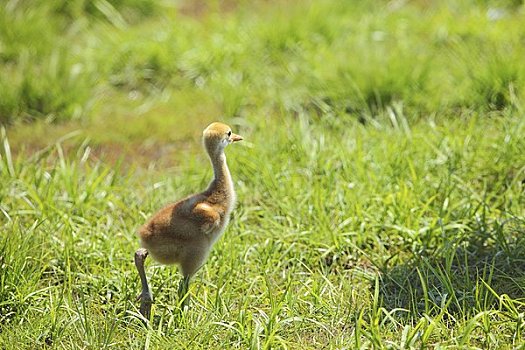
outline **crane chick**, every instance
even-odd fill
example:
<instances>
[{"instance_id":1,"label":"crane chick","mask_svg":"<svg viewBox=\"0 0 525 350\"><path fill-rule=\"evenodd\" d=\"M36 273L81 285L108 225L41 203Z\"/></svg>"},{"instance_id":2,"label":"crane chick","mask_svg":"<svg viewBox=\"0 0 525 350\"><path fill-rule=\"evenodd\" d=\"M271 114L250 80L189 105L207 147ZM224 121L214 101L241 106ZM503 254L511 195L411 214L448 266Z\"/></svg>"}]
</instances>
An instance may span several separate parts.
<instances>
[{"instance_id":1,"label":"crane chick","mask_svg":"<svg viewBox=\"0 0 525 350\"><path fill-rule=\"evenodd\" d=\"M224 151L229 144L242 140L241 136L233 133L230 127L222 123L214 122L203 131L203 143L213 166L214 177L207 189L202 192L192 195L165 207L158 212L143 226L138 230L141 246L135 253L135 264L141 280L142 290L139 297L141 301L140 312L145 318L149 319L153 297L148 284L144 268L144 263L147 256L151 255L153 259L163 264L179 264L183 277L179 285L178 293L184 307L187 303L187 295L190 279L204 263L213 245L225 229L229 221L229 217L236 200L233 183Z\"/></svg>"}]
</instances>

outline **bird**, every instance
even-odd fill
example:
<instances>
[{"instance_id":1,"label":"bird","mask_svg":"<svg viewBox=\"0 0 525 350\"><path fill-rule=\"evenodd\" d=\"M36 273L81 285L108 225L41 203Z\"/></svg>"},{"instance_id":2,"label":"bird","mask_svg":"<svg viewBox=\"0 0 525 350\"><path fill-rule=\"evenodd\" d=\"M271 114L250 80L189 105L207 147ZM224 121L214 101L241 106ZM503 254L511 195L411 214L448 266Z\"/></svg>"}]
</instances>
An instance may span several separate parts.
<instances>
[{"instance_id":1,"label":"bird","mask_svg":"<svg viewBox=\"0 0 525 350\"><path fill-rule=\"evenodd\" d=\"M170 265L178 265L182 274L178 290L180 304L183 308L187 307L189 299L188 291L191 278L205 262L214 244L222 234L229 223L230 215L235 205L236 196L232 179L226 160L225 149L228 145L243 140L241 136L234 133L229 126L220 122L213 122L203 130L203 145L210 159L213 170L213 179L205 190L182 199L161 209L144 225L139 228L137 234L140 241L140 247L135 251L134 260L141 282L141 292L138 297L141 301L140 312L145 319L149 320L153 301L153 295L149 286L145 272L144 265L148 255L161 264Z\"/></svg>"}]
</instances>

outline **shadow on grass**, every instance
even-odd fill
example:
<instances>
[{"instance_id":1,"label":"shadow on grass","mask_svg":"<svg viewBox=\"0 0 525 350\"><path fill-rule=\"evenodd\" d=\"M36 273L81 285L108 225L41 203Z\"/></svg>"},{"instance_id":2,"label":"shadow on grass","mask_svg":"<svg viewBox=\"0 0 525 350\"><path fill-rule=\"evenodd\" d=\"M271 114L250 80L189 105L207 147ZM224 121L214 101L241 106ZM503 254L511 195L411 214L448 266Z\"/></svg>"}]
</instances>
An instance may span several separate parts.
<instances>
[{"instance_id":1,"label":"shadow on grass","mask_svg":"<svg viewBox=\"0 0 525 350\"><path fill-rule=\"evenodd\" d=\"M410 314L420 316L424 313L428 315L439 313L445 306L450 314L468 314L498 307L498 296L506 295L512 299L525 299L525 222L517 220L494 224L490 229L473 230L459 238L452 238L452 242L445 243L443 248L418 255L401 264L385 269L382 274L380 286L380 297L384 308L392 310L398 308L409 310Z\"/></svg>"}]
</instances>

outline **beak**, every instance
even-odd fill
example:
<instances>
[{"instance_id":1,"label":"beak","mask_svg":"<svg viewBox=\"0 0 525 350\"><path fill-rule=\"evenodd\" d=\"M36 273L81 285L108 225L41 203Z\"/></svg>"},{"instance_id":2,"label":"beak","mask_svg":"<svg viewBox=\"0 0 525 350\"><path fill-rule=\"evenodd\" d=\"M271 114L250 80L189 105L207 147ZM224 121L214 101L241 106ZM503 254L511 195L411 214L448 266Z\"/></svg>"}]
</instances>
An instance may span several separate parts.
<instances>
[{"instance_id":1,"label":"beak","mask_svg":"<svg viewBox=\"0 0 525 350\"><path fill-rule=\"evenodd\" d=\"M235 142L243 140L243 137L239 135L232 133L230 137L231 142Z\"/></svg>"}]
</instances>

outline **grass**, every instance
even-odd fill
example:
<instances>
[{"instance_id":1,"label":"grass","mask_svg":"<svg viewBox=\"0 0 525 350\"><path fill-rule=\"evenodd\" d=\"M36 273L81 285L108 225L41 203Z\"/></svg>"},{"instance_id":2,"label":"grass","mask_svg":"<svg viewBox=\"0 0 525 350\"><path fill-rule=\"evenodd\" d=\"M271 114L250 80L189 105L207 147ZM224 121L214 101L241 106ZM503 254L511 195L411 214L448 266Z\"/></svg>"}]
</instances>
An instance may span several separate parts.
<instances>
[{"instance_id":1,"label":"grass","mask_svg":"<svg viewBox=\"0 0 525 350\"><path fill-rule=\"evenodd\" d=\"M302 4L276 1L271 3L213 2L189 9L145 1L96 2L94 9L79 1L59 9L40 4L51 20L44 21L38 11L18 1L2 5L0 27L4 34L16 25L24 29L21 41L3 35L0 47L0 84L6 96L0 103L0 118L4 123L0 140L0 349L203 348L348 348L455 348L520 349L524 347L525 278L524 165L525 133L523 55L523 4L513 2L407 3L362 2L345 4L331 1ZM177 286L180 275L175 268L148 263L147 271L155 297L153 321L145 327L137 314L139 281L132 259L138 242L133 232L160 206L204 187L212 175L199 141L201 129L214 119L227 120L246 140L226 150L239 200L230 225L191 284L192 309L177 313Z\"/></svg>"}]
</instances>

